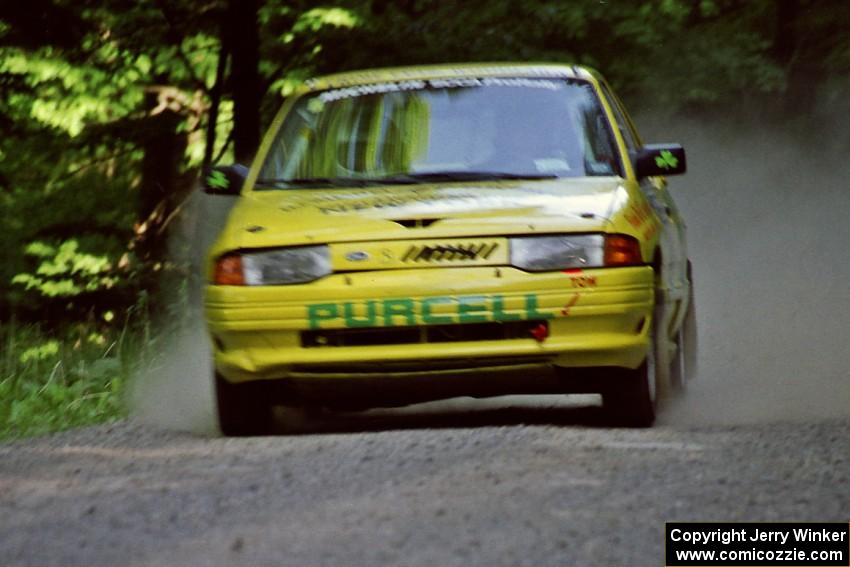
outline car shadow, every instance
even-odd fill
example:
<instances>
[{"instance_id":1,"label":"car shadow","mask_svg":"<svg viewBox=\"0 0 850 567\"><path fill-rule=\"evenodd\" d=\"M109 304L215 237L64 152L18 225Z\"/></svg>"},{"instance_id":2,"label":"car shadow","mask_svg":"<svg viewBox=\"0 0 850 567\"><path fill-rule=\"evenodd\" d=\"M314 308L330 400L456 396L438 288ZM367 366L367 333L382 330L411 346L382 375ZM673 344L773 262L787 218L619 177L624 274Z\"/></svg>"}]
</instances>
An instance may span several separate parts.
<instances>
[{"instance_id":1,"label":"car shadow","mask_svg":"<svg viewBox=\"0 0 850 567\"><path fill-rule=\"evenodd\" d=\"M476 400L471 398L458 398L447 401L413 405L401 408L369 410L362 412L340 412L324 410L309 412L287 407L276 409L275 434L286 435L326 433L360 433L399 430L496 427L514 425L541 425L583 427L609 427L614 425L595 400L588 401L547 403L539 400L519 399L524 397L511 396L503 399Z\"/></svg>"}]
</instances>

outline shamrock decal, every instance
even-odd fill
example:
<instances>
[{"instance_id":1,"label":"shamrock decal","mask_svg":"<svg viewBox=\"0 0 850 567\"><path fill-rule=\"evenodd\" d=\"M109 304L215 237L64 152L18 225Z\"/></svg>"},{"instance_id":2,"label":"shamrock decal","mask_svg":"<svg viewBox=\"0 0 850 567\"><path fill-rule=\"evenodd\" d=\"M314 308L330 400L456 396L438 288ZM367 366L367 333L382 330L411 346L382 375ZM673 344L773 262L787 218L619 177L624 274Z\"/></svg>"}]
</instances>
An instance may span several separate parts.
<instances>
[{"instance_id":1,"label":"shamrock decal","mask_svg":"<svg viewBox=\"0 0 850 567\"><path fill-rule=\"evenodd\" d=\"M658 167L665 170L675 168L678 164L678 159L673 155L671 151L667 150L662 150L660 155L655 157L655 162Z\"/></svg>"},{"instance_id":2,"label":"shamrock decal","mask_svg":"<svg viewBox=\"0 0 850 567\"><path fill-rule=\"evenodd\" d=\"M207 184L210 188L219 189L226 189L229 185L229 181L222 171L212 171L207 179Z\"/></svg>"}]
</instances>

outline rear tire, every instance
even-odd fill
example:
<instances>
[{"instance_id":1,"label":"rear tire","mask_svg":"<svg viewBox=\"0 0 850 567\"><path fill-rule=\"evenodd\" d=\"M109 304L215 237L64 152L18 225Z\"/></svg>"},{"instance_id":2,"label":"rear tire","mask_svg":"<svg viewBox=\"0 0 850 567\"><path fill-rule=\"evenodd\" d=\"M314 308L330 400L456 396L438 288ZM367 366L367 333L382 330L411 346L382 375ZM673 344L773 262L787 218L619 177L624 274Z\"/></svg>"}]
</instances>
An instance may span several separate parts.
<instances>
[{"instance_id":1,"label":"rear tire","mask_svg":"<svg viewBox=\"0 0 850 567\"><path fill-rule=\"evenodd\" d=\"M254 436L268 434L272 425L272 408L266 399L262 397L262 391L254 384L233 384L229 382L216 372L214 376L216 399L220 430L224 436Z\"/></svg>"}]
</instances>

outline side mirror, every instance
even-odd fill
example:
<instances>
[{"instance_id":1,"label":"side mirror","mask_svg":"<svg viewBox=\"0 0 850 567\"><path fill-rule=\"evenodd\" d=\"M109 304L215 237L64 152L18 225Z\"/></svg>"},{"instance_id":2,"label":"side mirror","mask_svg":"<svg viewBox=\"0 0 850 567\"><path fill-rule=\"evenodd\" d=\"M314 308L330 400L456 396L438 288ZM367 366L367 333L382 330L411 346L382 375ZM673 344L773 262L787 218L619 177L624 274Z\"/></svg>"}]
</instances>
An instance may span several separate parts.
<instances>
[{"instance_id":1,"label":"side mirror","mask_svg":"<svg viewBox=\"0 0 850 567\"><path fill-rule=\"evenodd\" d=\"M686 173L686 157L684 148L679 144L651 144L644 146L635 153L634 160L634 167L637 178L641 178L649 176L666 176Z\"/></svg>"},{"instance_id":2,"label":"side mirror","mask_svg":"<svg viewBox=\"0 0 850 567\"><path fill-rule=\"evenodd\" d=\"M215 166L208 169L204 172L201 182L201 187L206 194L226 195L234 196L239 194L243 186L248 174L248 168L240 163L227 166Z\"/></svg>"}]
</instances>

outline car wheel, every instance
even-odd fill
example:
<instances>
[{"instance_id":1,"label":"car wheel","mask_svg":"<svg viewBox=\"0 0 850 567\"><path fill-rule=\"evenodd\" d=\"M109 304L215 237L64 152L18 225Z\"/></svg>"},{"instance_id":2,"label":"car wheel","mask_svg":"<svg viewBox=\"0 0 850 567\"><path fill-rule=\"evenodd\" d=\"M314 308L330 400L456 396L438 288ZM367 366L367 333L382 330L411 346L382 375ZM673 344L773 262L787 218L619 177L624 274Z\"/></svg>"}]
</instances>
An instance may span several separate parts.
<instances>
[{"instance_id":1,"label":"car wheel","mask_svg":"<svg viewBox=\"0 0 850 567\"><path fill-rule=\"evenodd\" d=\"M653 340L643 363L636 370L624 370L612 386L607 389L602 395L604 411L615 424L630 427L650 427L654 422L657 402L655 341ZM654 338L654 333L649 335Z\"/></svg>"},{"instance_id":2,"label":"car wheel","mask_svg":"<svg viewBox=\"0 0 850 567\"><path fill-rule=\"evenodd\" d=\"M266 434L270 431L272 423L272 407L262 396L255 384L233 384L229 382L216 372L214 376L217 407L220 428L223 435L228 436L253 436Z\"/></svg>"}]
</instances>

